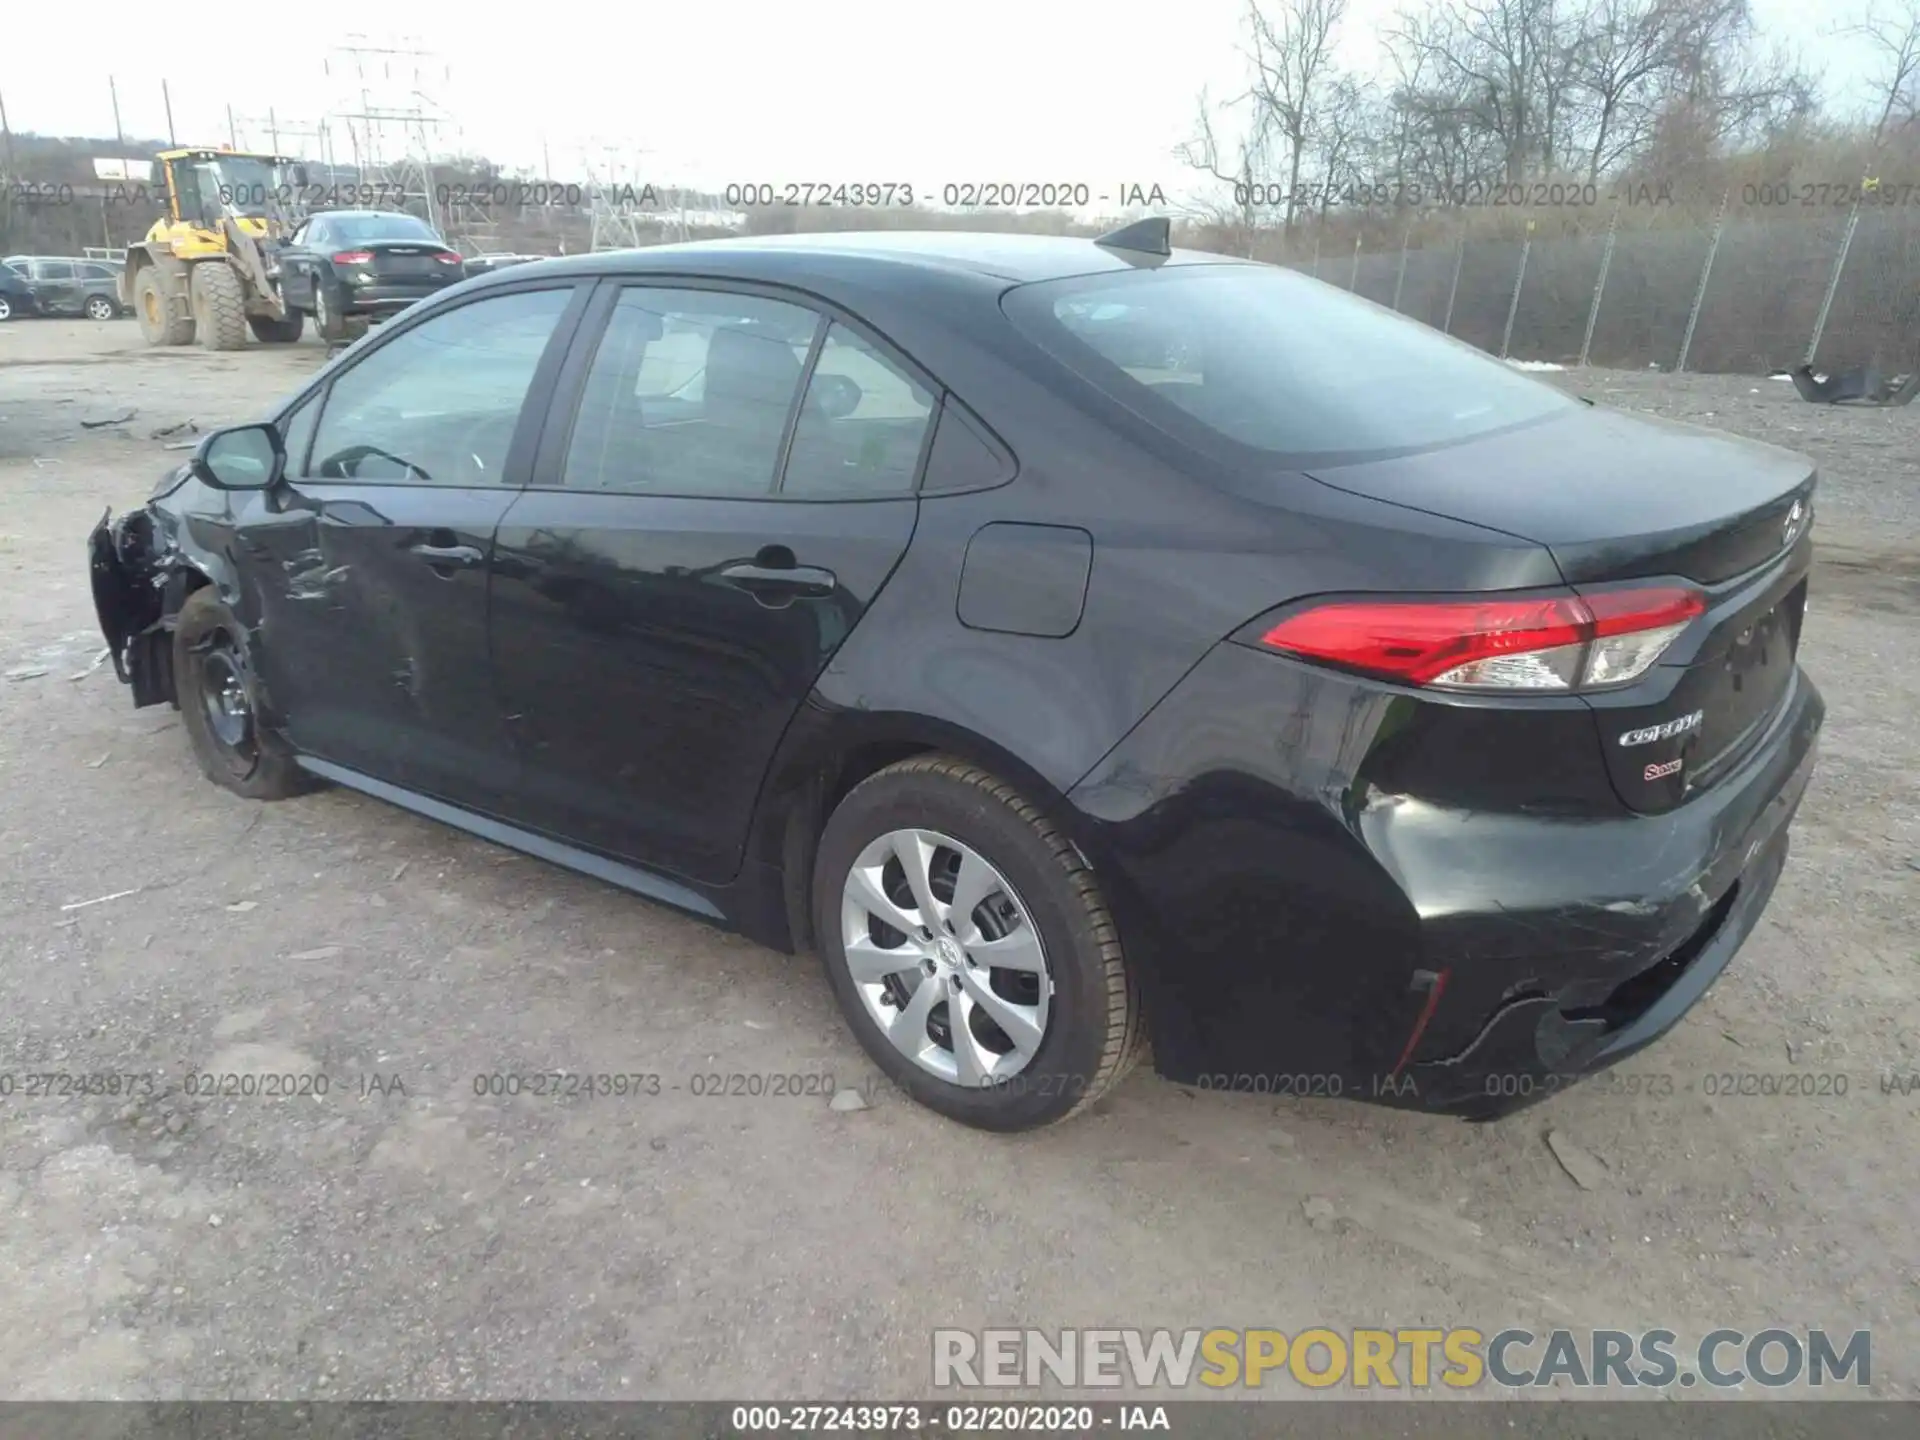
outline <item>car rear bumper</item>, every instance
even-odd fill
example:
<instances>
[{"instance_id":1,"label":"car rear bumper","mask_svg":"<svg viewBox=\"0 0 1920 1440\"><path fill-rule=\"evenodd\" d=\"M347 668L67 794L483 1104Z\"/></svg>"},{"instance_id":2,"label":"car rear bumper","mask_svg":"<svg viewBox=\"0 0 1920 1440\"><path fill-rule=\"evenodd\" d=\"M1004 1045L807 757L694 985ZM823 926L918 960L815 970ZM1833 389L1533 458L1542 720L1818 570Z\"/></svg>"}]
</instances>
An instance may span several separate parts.
<instances>
[{"instance_id":1,"label":"car rear bumper","mask_svg":"<svg viewBox=\"0 0 1920 1440\"><path fill-rule=\"evenodd\" d=\"M354 314L390 314L436 294L465 277L460 274L455 274L444 280L433 278L416 281L395 281L372 284L343 286L346 302L345 311Z\"/></svg>"},{"instance_id":2,"label":"car rear bumper","mask_svg":"<svg viewBox=\"0 0 1920 1440\"><path fill-rule=\"evenodd\" d=\"M1787 831L1813 769L1825 703L1800 671L1759 743L1713 788L1662 816L1558 803L1475 806L1414 793L1404 753L1429 739L1406 696L1231 645L1221 645L1072 793L1071 802L1146 990L1157 1068L1170 1079L1227 1091L1353 1098L1488 1119L1537 1101L1644 1048L1672 1028L1730 962L1768 903L1787 855Z\"/></svg>"}]
</instances>

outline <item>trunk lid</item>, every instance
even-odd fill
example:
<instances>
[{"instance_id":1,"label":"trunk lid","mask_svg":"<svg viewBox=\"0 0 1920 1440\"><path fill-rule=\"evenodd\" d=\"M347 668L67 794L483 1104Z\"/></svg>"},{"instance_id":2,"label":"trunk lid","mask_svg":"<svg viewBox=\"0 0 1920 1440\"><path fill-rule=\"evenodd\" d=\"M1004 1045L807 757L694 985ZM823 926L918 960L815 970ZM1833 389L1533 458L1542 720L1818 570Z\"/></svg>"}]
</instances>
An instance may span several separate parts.
<instances>
[{"instance_id":1,"label":"trunk lid","mask_svg":"<svg viewBox=\"0 0 1920 1440\"><path fill-rule=\"evenodd\" d=\"M1574 590L1591 595L1635 580L1686 579L1705 591L1708 606L1643 678L1624 690L1589 694L1608 771L1624 804L1645 814L1667 811L1718 782L1761 742L1794 689L1797 651L1806 602L1816 477L1810 461L1786 451L1691 426L1593 408L1449 448L1386 461L1316 469L1313 477L1322 484L1511 533L1545 546Z\"/></svg>"},{"instance_id":2,"label":"trunk lid","mask_svg":"<svg viewBox=\"0 0 1920 1440\"><path fill-rule=\"evenodd\" d=\"M1678 422L1585 407L1464 444L1383 461L1315 468L1312 476L1322 484L1515 534L1548 547L1569 584L1659 576L1679 576L1710 585L1744 573L1778 555L1791 505L1808 500L1815 482L1811 462L1791 452Z\"/></svg>"}]
</instances>

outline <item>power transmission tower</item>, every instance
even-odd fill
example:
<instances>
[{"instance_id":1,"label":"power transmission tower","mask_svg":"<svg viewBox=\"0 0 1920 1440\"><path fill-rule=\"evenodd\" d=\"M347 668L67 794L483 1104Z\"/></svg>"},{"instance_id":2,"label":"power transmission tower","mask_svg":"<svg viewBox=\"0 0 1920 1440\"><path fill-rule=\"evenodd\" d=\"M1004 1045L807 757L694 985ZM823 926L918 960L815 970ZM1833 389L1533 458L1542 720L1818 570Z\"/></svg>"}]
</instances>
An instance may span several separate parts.
<instances>
[{"instance_id":1,"label":"power transmission tower","mask_svg":"<svg viewBox=\"0 0 1920 1440\"><path fill-rule=\"evenodd\" d=\"M345 124L360 183L376 187L376 194L422 204L429 224L442 229L441 207L433 177L431 135L447 123L446 115L425 88L448 80L448 70L434 54L406 40L377 45L361 35L353 35L325 61L326 73L349 90L348 108L337 115Z\"/></svg>"},{"instance_id":2,"label":"power transmission tower","mask_svg":"<svg viewBox=\"0 0 1920 1440\"><path fill-rule=\"evenodd\" d=\"M590 250L597 251L644 247L658 242L669 228L658 206L658 192L646 180L637 160L647 152L628 152L613 144L602 145L599 160L585 158L586 183L585 188L590 220Z\"/></svg>"}]
</instances>

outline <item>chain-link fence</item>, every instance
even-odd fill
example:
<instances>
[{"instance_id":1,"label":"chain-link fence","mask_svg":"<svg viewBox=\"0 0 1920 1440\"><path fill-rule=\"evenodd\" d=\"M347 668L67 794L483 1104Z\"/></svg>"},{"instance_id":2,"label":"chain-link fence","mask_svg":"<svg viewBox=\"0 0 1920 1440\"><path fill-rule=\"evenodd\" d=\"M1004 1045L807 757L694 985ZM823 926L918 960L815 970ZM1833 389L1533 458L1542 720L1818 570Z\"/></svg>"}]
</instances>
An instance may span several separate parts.
<instances>
[{"instance_id":1,"label":"chain-link fence","mask_svg":"<svg viewBox=\"0 0 1920 1440\"><path fill-rule=\"evenodd\" d=\"M1617 212L1590 231L1518 238L1489 237L1468 224L1406 231L1396 244L1319 241L1310 254L1285 262L1504 357L1543 362L1763 374L1807 363L1836 368L1870 363L1896 374L1920 366L1920 194L1909 204L1876 203L1789 217L1736 208L1691 221L1665 217L1657 229L1630 223Z\"/></svg>"}]
</instances>

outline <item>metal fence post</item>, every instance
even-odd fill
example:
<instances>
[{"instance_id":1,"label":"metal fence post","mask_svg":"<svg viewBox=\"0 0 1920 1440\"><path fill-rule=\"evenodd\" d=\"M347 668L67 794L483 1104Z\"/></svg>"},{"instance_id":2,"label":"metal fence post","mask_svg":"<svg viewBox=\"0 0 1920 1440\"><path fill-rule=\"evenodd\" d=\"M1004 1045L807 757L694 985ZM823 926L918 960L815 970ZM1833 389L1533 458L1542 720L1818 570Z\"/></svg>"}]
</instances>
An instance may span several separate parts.
<instances>
[{"instance_id":1,"label":"metal fence post","mask_svg":"<svg viewBox=\"0 0 1920 1440\"><path fill-rule=\"evenodd\" d=\"M1803 362L1811 366L1826 325L1857 226L1860 212L1860 196L1857 195L1839 247Z\"/></svg>"},{"instance_id":2,"label":"metal fence post","mask_svg":"<svg viewBox=\"0 0 1920 1440\"><path fill-rule=\"evenodd\" d=\"M1528 265L1535 222L1530 219L1527 223L1527 231L1517 271L1502 339L1500 358L1507 359L1520 295Z\"/></svg>"},{"instance_id":3,"label":"metal fence post","mask_svg":"<svg viewBox=\"0 0 1920 1440\"><path fill-rule=\"evenodd\" d=\"M1349 280L1349 288L1350 292L1357 290L1357 276L1361 253L1363 236L1356 234L1354 250Z\"/></svg>"},{"instance_id":4,"label":"metal fence post","mask_svg":"<svg viewBox=\"0 0 1920 1440\"><path fill-rule=\"evenodd\" d=\"M1319 279L1321 242L1322 237L1320 230L1317 226L1315 230L1311 264L1311 273L1315 279Z\"/></svg>"},{"instance_id":5,"label":"metal fence post","mask_svg":"<svg viewBox=\"0 0 1920 1440\"><path fill-rule=\"evenodd\" d=\"M1726 211L1731 192L1730 187L1723 195L1723 199L1717 212L1708 250L1703 265L1675 369L1675 374L1685 371L1693 337L1724 227Z\"/></svg>"},{"instance_id":6,"label":"metal fence post","mask_svg":"<svg viewBox=\"0 0 1920 1440\"><path fill-rule=\"evenodd\" d=\"M1393 295L1392 308L1396 313L1400 310L1402 293L1408 260L1408 252L1411 235L1411 224L1403 235L1403 239Z\"/></svg>"},{"instance_id":7,"label":"metal fence post","mask_svg":"<svg viewBox=\"0 0 1920 1440\"><path fill-rule=\"evenodd\" d=\"M1464 223L1456 244L1456 261L1453 271L1442 328L1443 333L1451 334L1451 326L1464 259L1465 228Z\"/></svg>"},{"instance_id":8,"label":"metal fence post","mask_svg":"<svg viewBox=\"0 0 1920 1440\"><path fill-rule=\"evenodd\" d=\"M1589 364L1591 347L1615 245L1620 206L1617 201L1605 238L1602 257L1586 324L1579 361L1579 368L1586 368Z\"/></svg>"}]
</instances>

